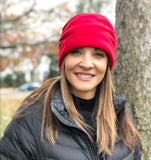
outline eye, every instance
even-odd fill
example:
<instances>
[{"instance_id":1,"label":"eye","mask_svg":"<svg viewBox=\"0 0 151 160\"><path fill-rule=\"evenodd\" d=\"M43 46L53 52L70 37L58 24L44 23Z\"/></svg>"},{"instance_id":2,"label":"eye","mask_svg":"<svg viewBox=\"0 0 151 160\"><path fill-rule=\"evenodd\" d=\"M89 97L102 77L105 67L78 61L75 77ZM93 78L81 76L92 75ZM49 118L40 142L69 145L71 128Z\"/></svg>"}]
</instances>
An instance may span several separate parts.
<instances>
[{"instance_id":1,"label":"eye","mask_svg":"<svg viewBox=\"0 0 151 160\"><path fill-rule=\"evenodd\" d=\"M96 51L95 56L100 57L104 57L104 54L100 52L97 52Z\"/></svg>"}]
</instances>

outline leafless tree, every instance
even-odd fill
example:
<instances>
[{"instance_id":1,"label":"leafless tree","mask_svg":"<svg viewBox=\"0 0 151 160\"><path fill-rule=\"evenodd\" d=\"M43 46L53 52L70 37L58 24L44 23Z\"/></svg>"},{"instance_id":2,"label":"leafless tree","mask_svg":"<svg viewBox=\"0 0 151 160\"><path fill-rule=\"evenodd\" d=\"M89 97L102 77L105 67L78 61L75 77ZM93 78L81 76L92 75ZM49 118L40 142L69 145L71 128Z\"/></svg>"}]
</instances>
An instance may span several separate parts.
<instances>
[{"instance_id":1,"label":"leafless tree","mask_svg":"<svg viewBox=\"0 0 151 160\"><path fill-rule=\"evenodd\" d=\"M69 15L71 11L68 7L67 3L61 3L55 6L51 4L52 1L46 5L48 5L47 9L41 9L38 5L37 0L2 0L1 7L1 17L0 21L1 27L0 31L1 37L1 42L0 47L2 56L10 57L18 52L18 57L23 56L31 59L35 66L39 63L41 55L46 54L55 54L57 53L52 53L54 50L54 44L57 49L58 38L60 33L60 28L62 27L62 23L67 15ZM4 66L0 68L5 68Z\"/></svg>"}]
</instances>

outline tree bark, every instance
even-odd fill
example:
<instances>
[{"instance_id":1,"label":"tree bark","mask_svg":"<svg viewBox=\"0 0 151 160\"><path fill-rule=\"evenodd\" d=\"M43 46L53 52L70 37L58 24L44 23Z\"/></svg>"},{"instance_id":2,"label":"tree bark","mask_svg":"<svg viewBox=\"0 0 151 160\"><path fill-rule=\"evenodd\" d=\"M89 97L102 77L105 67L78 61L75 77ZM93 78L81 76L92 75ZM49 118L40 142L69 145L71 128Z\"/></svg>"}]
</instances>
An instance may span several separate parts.
<instances>
[{"instance_id":1,"label":"tree bark","mask_svg":"<svg viewBox=\"0 0 151 160\"><path fill-rule=\"evenodd\" d=\"M116 5L116 18L115 31L117 38L116 58L115 65L112 72L113 82L115 86L118 93L124 96L129 100L127 105L133 112L137 122L138 128L142 137L141 141L142 145L142 160L151 160L151 4L150 0L117 0Z\"/></svg>"}]
</instances>

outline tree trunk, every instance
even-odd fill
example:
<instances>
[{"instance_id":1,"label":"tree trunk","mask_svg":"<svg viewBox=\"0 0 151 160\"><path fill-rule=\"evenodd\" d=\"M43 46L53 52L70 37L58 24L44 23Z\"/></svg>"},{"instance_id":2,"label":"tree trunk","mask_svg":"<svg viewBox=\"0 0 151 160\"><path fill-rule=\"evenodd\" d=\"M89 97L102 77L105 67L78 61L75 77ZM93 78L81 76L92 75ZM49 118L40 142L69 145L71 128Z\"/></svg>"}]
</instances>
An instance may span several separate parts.
<instances>
[{"instance_id":1,"label":"tree trunk","mask_svg":"<svg viewBox=\"0 0 151 160\"><path fill-rule=\"evenodd\" d=\"M131 109L134 114L140 132L142 137L141 144L142 142L142 160L151 160L151 4L150 0L117 0L116 5L116 19L115 30L117 38L117 43L116 58L115 65L112 72L113 82L115 86L118 93L124 96L129 100L127 106Z\"/></svg>"}]
</instances>

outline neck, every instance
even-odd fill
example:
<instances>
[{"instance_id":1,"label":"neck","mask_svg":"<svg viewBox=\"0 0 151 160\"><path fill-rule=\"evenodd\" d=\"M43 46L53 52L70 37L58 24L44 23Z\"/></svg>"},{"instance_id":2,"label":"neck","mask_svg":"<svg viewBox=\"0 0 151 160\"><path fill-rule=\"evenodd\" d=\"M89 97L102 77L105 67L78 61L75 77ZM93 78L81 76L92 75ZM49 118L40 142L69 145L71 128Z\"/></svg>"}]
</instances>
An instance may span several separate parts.
<instances>
[{"instance_id":1,"label":"neck","mask_svg":"<svg viewBox=\"0 0 151 160\"><path fill-rule=\"evenodd\" d=\"M73 91L75 90L72 90L72 94L73 94L78 97L84 99L88 100L94 98L95 96L95 92L91 93L93 92L86 92L88 91L84 92L80 92L78 93Z\"/></svg>"},{"instance_id":2,"label":"neck","mask_svg":"<svg viewBox=\"0 0 151 160\"><path fill-rule=\"evenodd\" d=\"M92 115L95 105L96 99L96 95L94 98L90 99L83 99L76 96L72 94L73 99L75 106L77 110L83 117L86 121L86 123L90 125L91 127L92 123L91 125L92 119Z\"/></svg>"}]
</instances>

